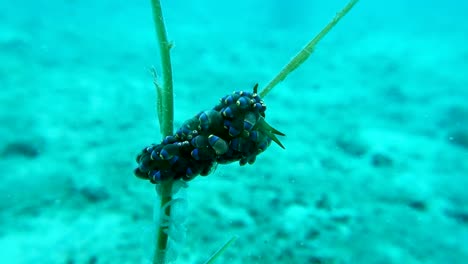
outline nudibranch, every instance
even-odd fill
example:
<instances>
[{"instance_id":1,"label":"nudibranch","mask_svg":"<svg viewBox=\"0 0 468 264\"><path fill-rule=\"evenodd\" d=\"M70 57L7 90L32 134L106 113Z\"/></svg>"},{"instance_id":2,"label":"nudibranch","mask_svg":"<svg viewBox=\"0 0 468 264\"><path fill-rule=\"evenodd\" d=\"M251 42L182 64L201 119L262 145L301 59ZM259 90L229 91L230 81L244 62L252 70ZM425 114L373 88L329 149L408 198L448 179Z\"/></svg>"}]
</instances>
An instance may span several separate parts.
<instances>
[{"instance_id":1,"label":"nudibranch","mask_svg":"<svg viewBox=\"0 0 468 264\"><path fill-rule=\"evenodd\" d=\"M253 92L237 91L223 97L213 109L201 112L192 118L183 123L174 135L165 137L160 144L153 144L143 149L137 156L138 167L134 171L136 176L143 179L148 179L152 183L157 184L170 179L181 179L185 181L191 180L198 175L205 176L211 173L217 164L225 164L238 161L240 165L253 164L259 154L266 150L272 141L284 148L276 135L284 136L284 134L269 125L265 119L266 105L257 93L258 85L254 85Z\"/></svg>"}]
</instances>

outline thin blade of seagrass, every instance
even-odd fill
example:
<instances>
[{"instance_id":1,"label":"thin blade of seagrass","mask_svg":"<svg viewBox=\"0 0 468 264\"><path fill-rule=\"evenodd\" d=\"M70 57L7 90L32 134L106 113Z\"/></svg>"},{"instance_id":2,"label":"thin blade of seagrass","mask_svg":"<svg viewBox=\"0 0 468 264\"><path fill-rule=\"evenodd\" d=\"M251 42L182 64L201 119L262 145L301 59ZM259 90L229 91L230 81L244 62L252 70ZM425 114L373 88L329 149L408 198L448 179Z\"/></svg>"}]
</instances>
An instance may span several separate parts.
<instances>
[{"instance_id":1,"label":"thin blade of seagrass","mask_svg":"<svg viewBox=\"0 0 468 264\"><path fill-rule=\"evenodd\" d=\"M164 133L163 128L163 122L162 95L162 88L159 84L157 78L157 73L155 68L153 66L150 70L153 77L153 83L155 87L156 91L156 103L157 115L160 127L161 133L162 134Z\"/></svg>"},{"instance_id":2,"label":"thin blade of seagrass","mask_svg":"<svg viewBox=\"0 0 468 264\"><path fill-rule=\"evenodd\" d=\"M359 0L352 0L340 11L336 15L328 25L323 28L321 32L317 35L292 59L289 62L270 82L260 93L260 97L264 97L278 84L282 81L292 72L308 59L313 52L316 46L323 38L353 7Z\"/></svg>"},{"instance_id":3,"label":"thin blade of seagrass","mask_svg":"<svg viewBox=\"0 0 468 264\"><path fill-rule=\"evenodd\" d=\"M229 240L219 249L211 256L210 257L204 264L210 264L214 263L216 259L224 253L231 244L235 242L235 241L238 237L236 236L234 236Z\"/></svg>"},{"instance_id":4,"label":"thin blade of seagrass","mask_svg":"<svg viewBox=\"0 0 468 264\"><path fill-rule=\"evenodd\" d=\"M161 5L159 0L151 0L151 3L156 34L159 49L162 71L162 81L160 87L162 88L157 92L161 94L159 101L162 112L161 130L164 138L165 137L173 134L174 101L173 96L173 90L172 69L170 51L172 47L172 43L168 41Z\"/></svg>"}]
</instances>

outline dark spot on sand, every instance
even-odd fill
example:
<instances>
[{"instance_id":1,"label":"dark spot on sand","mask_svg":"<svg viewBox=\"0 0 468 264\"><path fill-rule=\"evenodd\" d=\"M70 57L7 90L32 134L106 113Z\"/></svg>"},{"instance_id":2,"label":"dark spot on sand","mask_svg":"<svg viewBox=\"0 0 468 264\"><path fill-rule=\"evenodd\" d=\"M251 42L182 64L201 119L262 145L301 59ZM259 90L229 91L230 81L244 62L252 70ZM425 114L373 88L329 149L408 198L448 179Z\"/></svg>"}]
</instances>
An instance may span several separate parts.
<instances>
[{"instance_id":1,"label":"dark spot on sand","mask_svg":"<svg viewBox=\"0 0 468 264\"><path fill-rule=\"evenodd\" d=\"M447 137L449 142L457 146L468 150L468 130L464 130L460 129L461 130L455 130L450 132Z\"/></svg>"},{"instance_id":2,"label":"dark spot on sand","mask_svg":"<svg viewBox=\"0 0 468 264\"><path fill-rule=\"evenodd\" d=\"M89 264L93 264L98 263L98 257L96 256L92 256L88 259L87 263Z\"/></svg>"},{"instance_id":3,"label":"dark spot on sand","mask_svg":"<svg viewBox=\"0 0 468 264\"><path fill-rule=\"evenodd\" d=\"M418 201L414 200L416 201L409 201L407 204L409 207L417 211L426 211L427 207L426 203L422 201Z\"/></svg>"},{"instance_id":4,"label":"dark spot on sand","mask_svg":"<svg viewBox=\"0 0 468 264\"><path fill-rule=\"evenodd\" d=\"M345 171L345 170L342 164L337 160L333 157L325 157L320 159L320 164L324 169L332 171Z\"/></svg>"},{"instance_id":5,"label":"dark spot on sand","mask_svg":"<svg viewBox=\"0 0 468 264\"><path fill-rule=\"evenodd\" d=\"M351 156L358 157L360 157L367 153L368 149L367 147L358 137L349 135L344 135L340 137L339 137L335 140L336 146L340 149L345 153Z\"/></svg>"},{"instance_id":6,"label":"dark spot on sand","mask_svg":"<svg viewBox=\"0 0 468 264\"><path fill-rule=\"evenodd\" d=\"M80 189L79 192L82 196L86 198L89 202L95 203L103 201L108 199L110 195L109 194L107 190L103 187L94 187L88 186Z\"/></svg>"},{"instance_id":7,"label":"dark spot on sand","mask_svg":"<svg viewBox=\"0 0 468 264\"><path fill-rule=\"evenodd\" d=\"M309 241L311 241L317 239L320 235L320 231L318 229L314 228L310 229L306 232L305 238Z\"/></svg>"},{"instance_id":8,"label":"dark spot on sand","mask_svg":"<svg viewBox=\"0 0 468 264\"><path fill-rule=\"evenodd\" d=\"M2 156L22 156L28 158L35 158L40 155L40 151L37 145L33 143L24 141L13 141L15 142L11 142L6 145L2 152Z\"/></svg>"},{"instance_id":9,"label":"dark spot on sand","mask_svg":"<svg viewBox=\"0 0 468 264\"><path fill-rule=\"evenodd\" d=\"M331 202L329 198L326 194L322 194L318 200L316 201L315 206L316 208L328 211L330 211L332 208Z\"/></svg>"},{"instance_id":10,"label":"dark spot on sand","mask_svg":"<svg viewBox=\"0 0 468 264\"><path fill-rule=\"evenodd\" d=\"M390 167L393 165L393 161L390 157L385 154L379 153L374 153L371 158L371 162L372 166L379 168Z\"/></svg>"},{"instance_id":11,"label":"dark spot on sand","mask_svg":"<svg viewBox=\"0 0 468 264\"><path fill-rule=\"evenodd\" d=\"M385 98L393 102L398 103L404 103L408 100L407 96L403 93L402 88L397 84L393 84L383 88L383 96L385 96Z\"/></svg>"},{"instance_id":12,"label":"dark spot on sand","mask_svg":"<svg viewBox=\"0 0 468 264\"><path fill-rule=\"evenodd\" d=\"M461 224L468 225L468 211L464 211L459 209L448 209L444 211L445 215L455 220L459 223Z\"/></svg>"},{"instance_id":13,"label":"dark spot on sand","mask_svg":"<svg viewBox=\"0 0 468 264\"><path fill-rule=\"evenodd\" d=\"M14 54L21 55L25 56L27 52L31 50L31 48L30 44L27 40L23 39L20 37L14 37L9 39L1 41L0 44L0 48L3 50Z\"/></svg>"},{"instance_id":14,"label":"dark spot on sand","mask_svg":"<svg viewBox=\"0 0 468 264\"><path fill-rule=\"evenodd\" d=\"M312 256L310 258L309 256L306 263L313 264L327 264L338 263L333 259L328 257Z\"/></svg>"}]
</instances>

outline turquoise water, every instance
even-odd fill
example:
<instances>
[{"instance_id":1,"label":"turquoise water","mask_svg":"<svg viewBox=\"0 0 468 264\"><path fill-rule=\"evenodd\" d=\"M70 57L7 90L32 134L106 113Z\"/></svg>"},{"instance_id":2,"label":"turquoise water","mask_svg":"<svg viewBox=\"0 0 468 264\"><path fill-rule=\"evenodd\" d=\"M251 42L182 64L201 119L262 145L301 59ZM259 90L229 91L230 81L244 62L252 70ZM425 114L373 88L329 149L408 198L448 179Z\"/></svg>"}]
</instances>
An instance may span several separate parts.
<instances>
[{"instance_id":1,"label":"turquoise water","mask_svg":"<svg viewBox=\"0 0 468 264\"><path fill-rule=\"evenodd\" d=\"M320 44L309 60L264 98L267 122L287 135L280 139L286 150L273 144L251 165L219 165L211 175L194 179L178 195L185 201L176 212L174 221L184 222L183 227L172 233L171 256L178 263L201 263L233 235L239 237L217 263L465 263L468 258L468 88L468 5L462 1L368 1L362 0ZM0 263L150 263L155 192L153 185L134 176L135 157L144 146L161 141L156 113L155 92L150 71L153 65L160 71L156 42L149 1L0 1ZM212 109L224 95L240 90L250 91L256 82L262 87L345 5L346 1L299 1L261 0L228 2L216 1L163 1L169 38L173 41L172 59L174 78L175 128L202 110Z\"/></svg>"}]
</instances>

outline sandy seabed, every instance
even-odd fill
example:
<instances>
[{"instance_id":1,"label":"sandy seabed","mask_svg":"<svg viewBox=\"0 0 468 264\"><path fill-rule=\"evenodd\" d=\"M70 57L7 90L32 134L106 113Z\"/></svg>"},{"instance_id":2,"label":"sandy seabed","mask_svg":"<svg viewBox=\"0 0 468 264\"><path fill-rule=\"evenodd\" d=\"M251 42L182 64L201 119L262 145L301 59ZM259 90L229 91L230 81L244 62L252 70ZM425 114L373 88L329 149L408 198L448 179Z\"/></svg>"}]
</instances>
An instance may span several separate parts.
<instances>
[{"instance_id":1,"label":"sandy seabed","mask_svg":"<svg viewBox=\"0 0 468 264\"><path fill-rule=\"evenodd\" d=\"M239 237L218 263L464 263L468 258L468 102L468 30L462 26L446 29L451 20L420 26L383 25L373 18L372 11L361 4L327 38L308 62L266 97L268 122L287 135L282 141L286 151L273 144L254 164L241 167L236 164L219 166L211 176L195 178L184 192L186 207L179 217L186 218L186 241L176 244L177 263L200 263L233 235ZM0 261L6 263L149 263L152 239L153 204L156 198L154 187L132 175L136 154L146 145L159 142L161 138L155 112L155 94L149 69L157 60L149 7L127 10L117 5L113 18L95 18L91 24L70 8L60 11L48 10L50 16L18 15L0 11ZM168 14L170 36L175 42L173 57L177 127L198 112L213 107L222 96L236 90L249 90L258 81L263 86L285 63L327 20L305 33L304 29L281 27L243 28L210 24L209 15L199 17L205 24L183 23ZM132 24L125 14L138 11L144 14Z\"/></svg>"}]
</instances>

